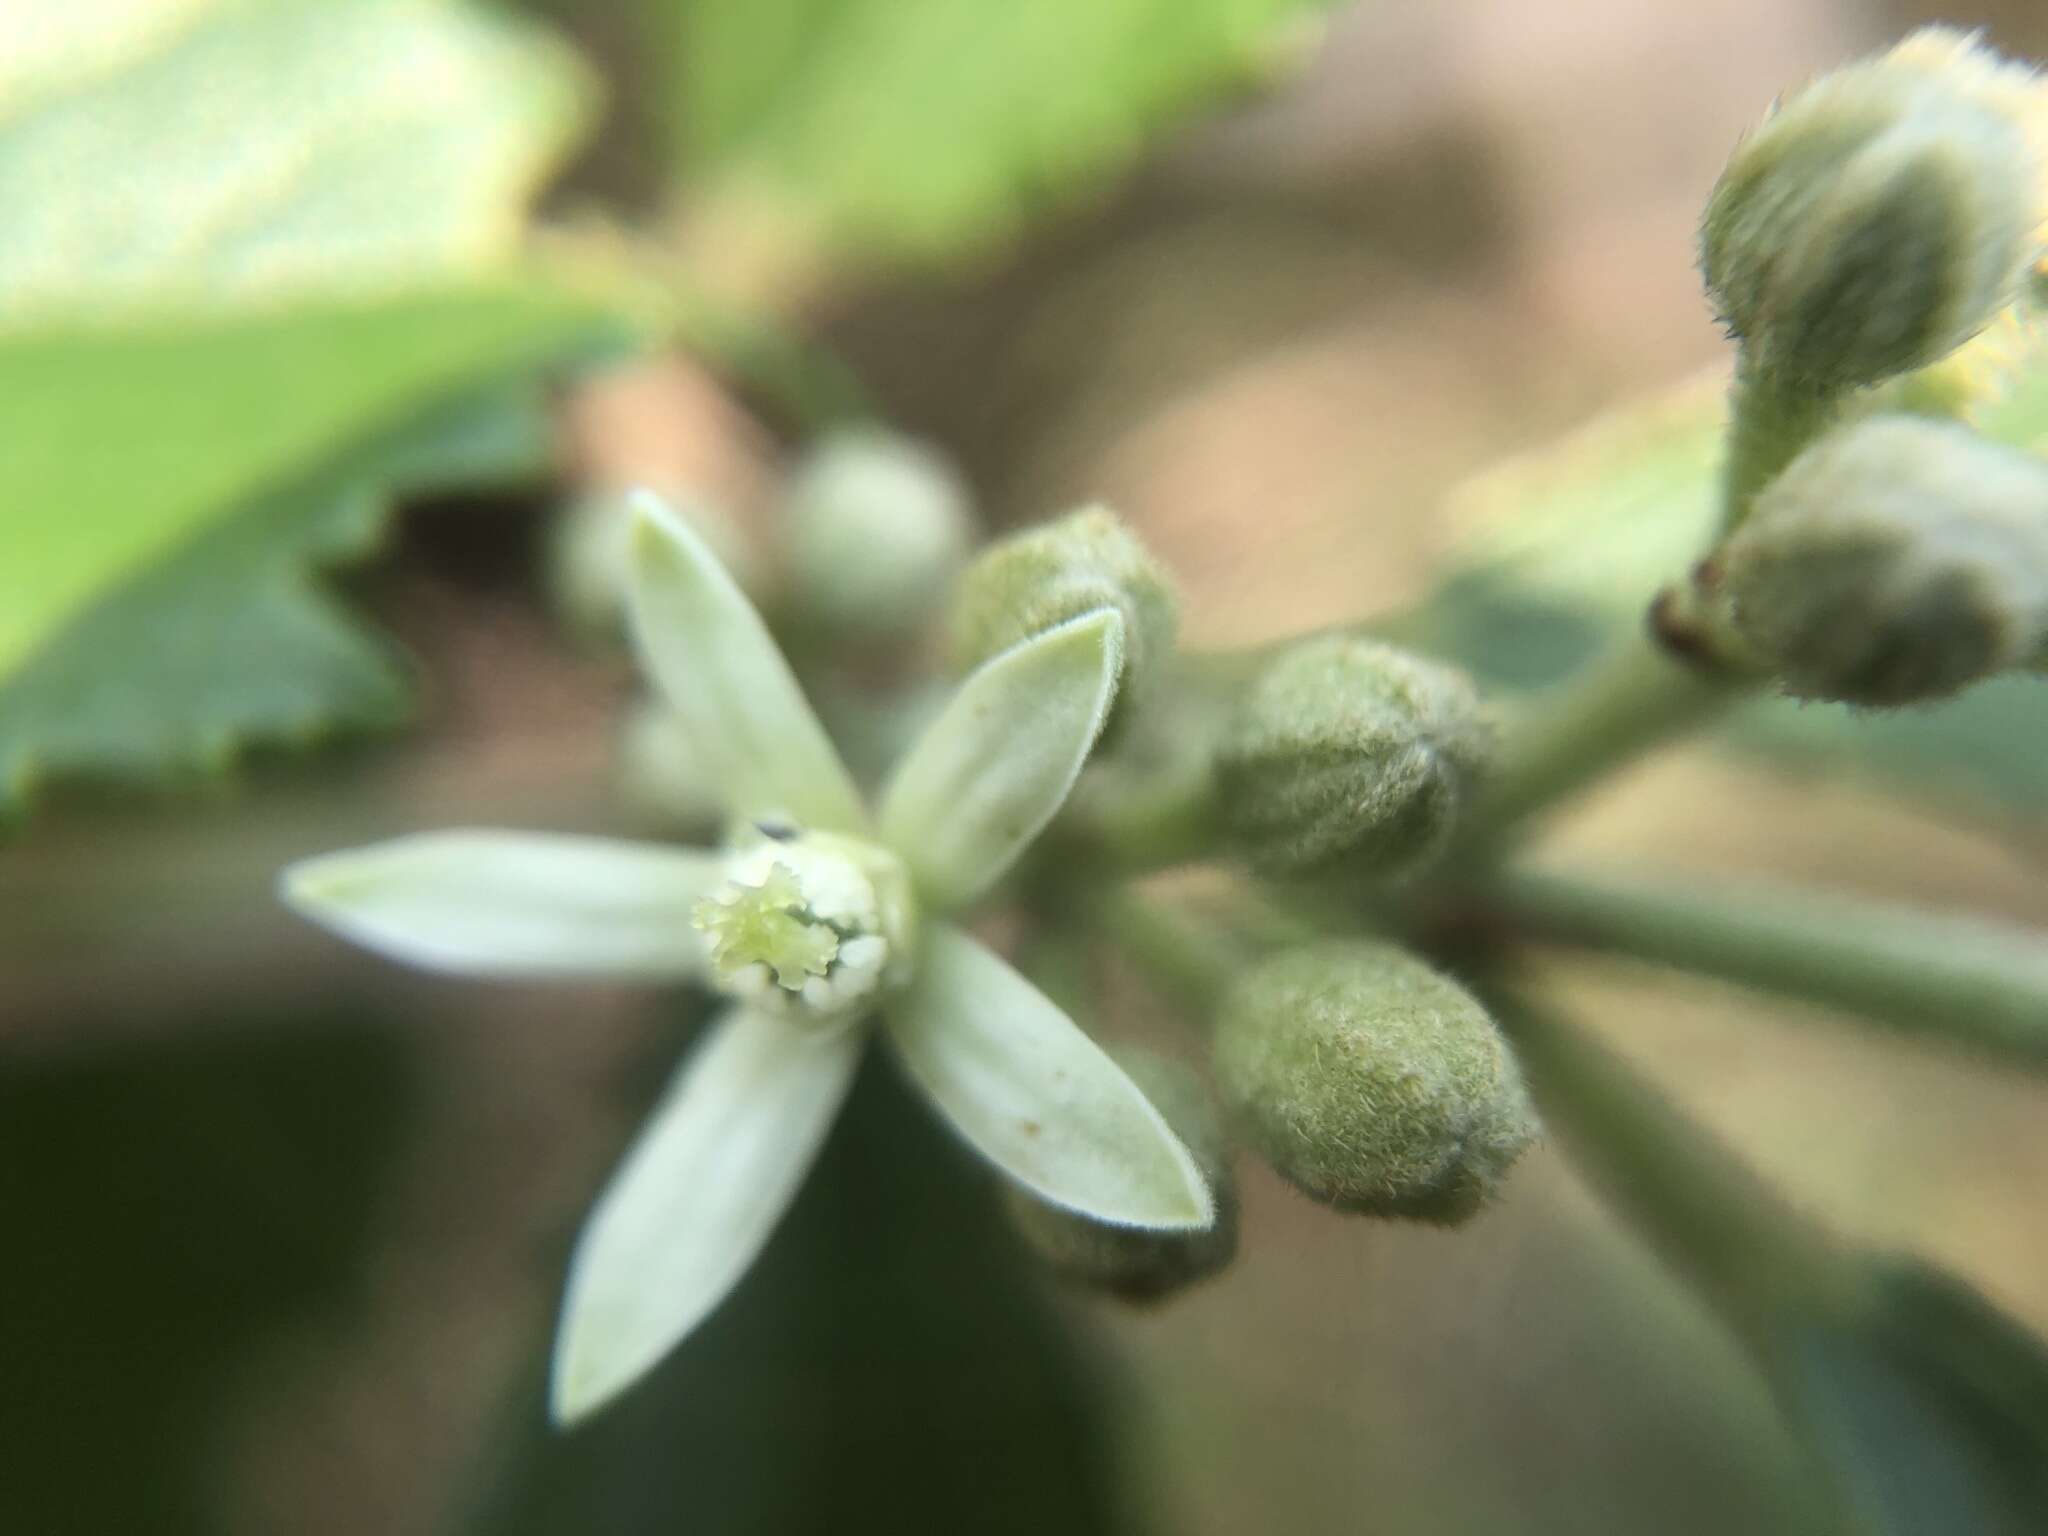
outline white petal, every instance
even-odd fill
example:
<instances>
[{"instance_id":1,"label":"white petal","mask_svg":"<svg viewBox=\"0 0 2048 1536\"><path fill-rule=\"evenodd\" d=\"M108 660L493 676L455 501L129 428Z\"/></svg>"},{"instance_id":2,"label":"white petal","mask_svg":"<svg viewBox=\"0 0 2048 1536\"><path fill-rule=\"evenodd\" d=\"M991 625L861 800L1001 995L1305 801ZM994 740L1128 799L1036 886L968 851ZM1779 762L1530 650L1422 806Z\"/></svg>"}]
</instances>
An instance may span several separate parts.
<instances>
[{"instance_id":1,"label":"white petal","mask_svg":"<svg viewBox=\"0 0 2048 1536\"><path fill-rule=\"evenodd\" d=\"M1081 1029L1002 959L950 925L934 924L909 991L888 1006L887 1031L910 1074L967 1141L1015 1180L1046 1199L1105 1222L1165 1229L1205 1228L1213 1221L1213 1204L1206 1183L1189 1153L1135 1084Z\"/></svg>"},{"instance_id":2,"label":"white petal","mask_svg":"<svg viewBox=\"0 0 2048 1536\"><path fill-rule=\"evenodd\" d=\"M1064 623L989 660L970 675L900 764L882 801L882 838L903 856L927 901L940 911L969 901L992 884L1057 812L1078 776L1113 699L1121 658L1123 625L1115 610L1104 609Z\"/></svg>"},{"instance_id":3,"label":"white petal","mask_svg":"<svg viewBox=\"0 0 2048 1536\"><path fill-rule=\"evenodd\" d=\"M856 1027L823 1034L741 1006L717 1021L681 1068L585 1223L572 1261L554 1357L551 1407L557 1422L570 1423L602 1406L654 1366L724 1298L757 1256L816 1156L854 1075L867 1032Z\"/></svg>"},{"instance_id":4,"label":"white petal","mask_svg":"<svg viewBox=\"0 0 2048 1536\"><path fill-rule=\"evenodd\" d=\"M780 814L825 830L859 831L864 819L856 788L763 622L737 585L696 534L649 492L633 496L634 518L630 550L629 610L638 649L653 679L686 722L692 742L733 813L744 816Z\"/></svg>"},{"instance_id":5,"label":"white petal","mask_svg":"<svg viewBox=\"0 0 2048 1536\"><path fill-rule=\"evenodd\" d=\"M664 980L697 977L705 971L705 948L691 922L692 907L718 880L721 862L711 854L647 843L516 831L450 830L407 836L372 846L305 859L287 867L280 880L281 896L298 913L344 937L399 961L433 970L493 977L577 977Z\"/></svg>"}]
</instances>

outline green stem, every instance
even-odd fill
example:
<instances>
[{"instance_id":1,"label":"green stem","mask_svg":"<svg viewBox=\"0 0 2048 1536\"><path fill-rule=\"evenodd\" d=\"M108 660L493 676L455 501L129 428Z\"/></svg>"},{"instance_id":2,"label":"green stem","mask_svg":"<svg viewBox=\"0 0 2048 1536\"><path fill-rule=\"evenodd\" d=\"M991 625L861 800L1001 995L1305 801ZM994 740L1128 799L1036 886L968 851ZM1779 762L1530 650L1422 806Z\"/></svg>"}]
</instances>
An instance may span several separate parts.
<instances>
[{"instance_id":1,"label":"green stem","mask_svg":"<svg viewBox=\"0 0 2048 1536\"><path fill-rule=\"evenodd\" d=\"M816 434L834 427L871 421L875 413L855 372L831 349L768 316L718 307L697 294L685 295L681 327L684 342L713 361L803 432Z\"/></svg>"},{"instance_id":2,"label":"green stem","mask_svg":"<svg viewBox=\"0 0 2048 1536\"><path fill-rule=\"evenodd\" d=\"M1162 777L1131 793L1077 800L1070 815L1054 828L1055 838L1073 838L1092 869L1104 878L1142 875L1213 856L1221 842L1221 807L1216 785L1204 762L1201 771Z\"/></svg>"},{"instance_id":3,"label":"green stem","mask_svg":"<svg viewBox=\"0 0 2048 1536\"><path fill-rule=\"evenodd\" d=\"M1118 947L1168 999L1194 1019L1206 1023L1244 960L1236 944L1208 927L1199 925L1136 893L1124 889L1092 902L1092 911L1103 935Z\"/></svg>"},{"instance_id":4,"label":"green stem","mask_svg":"<svg viewBox=\"0 0 2048 1536\"><path fill-rule=\"evenodd\" d=\"M1923 912L1904 907L1753 885L1588 878L1510 870L1480 893L1481 904L1515 929L1540 940L1659 963L1764 991L1851 1012L1893 1028L1981 1050L2040 1071L2048 1070L2048 935L1983 920Z\"/></svg>"},{"instance_id":5,"label":"green stem","mask_svg":"<svg viewBox=\"0 0 2048 1536\"><path fill-rule=\"evenodd\" d=\"M1683 665L1639 634L1584 678L1526 709L1522 734L1510 741L1507 758L1461 839L1468 854L1494 852L1536 814L1572 797L1632 757L1699 726L1747 694L1758 681L1738 667ZM1746 517L1757 493L1840 415L1840 396L1787 387L1747 361L1739 362L1732 400L1723 490L1723 534Z\"/></svg>"},{"instance_id":6,"label":"green stem","mask_svg":"<svg viewBox=\"0 0 2048 1536\"><path fill-rule=\"evenodd\" d=\"M1722 534L1732 532L1748 516L1756 497L1796 456L1840 416L1841 395L1787 386L1745 359L1739 361L1731 397L1730 418L1723 483Z\"/></svg>"},{"instance_id":7,"label":"green stem","mask_svg":"<svg viewBox=\"0 0 2048 1536\"><path fill-rule=\"evenodd\" d=\"M1577 1030L1519 997L1493 995L1489 1000L1515 1047L1539 1106L1563 1138L1576 1166L1606 1201L1738 1328L1754 1329L1787 1302L1840 1295L1854 1283L1852 1266L1828 1236L1795 1210L1734 1155L1614 1055Z\"/></svg>"},{"instance_id":8,"label":"green stem","mask_svg":"<svg viewBox=\"0 0 2048 1536\"><path fill-rule=\"evenodd\" d=\"M1707 722L1747 694L1753 679L1697 670L1671 659L1642 635L1629 640L1585 676L1524 706L1518 729L1509 735L1502 761L1461 833L1461 850L1468 863L1519 839L1536 816L1578 795L1624 763Z\"/></svg>"}]
</instances>

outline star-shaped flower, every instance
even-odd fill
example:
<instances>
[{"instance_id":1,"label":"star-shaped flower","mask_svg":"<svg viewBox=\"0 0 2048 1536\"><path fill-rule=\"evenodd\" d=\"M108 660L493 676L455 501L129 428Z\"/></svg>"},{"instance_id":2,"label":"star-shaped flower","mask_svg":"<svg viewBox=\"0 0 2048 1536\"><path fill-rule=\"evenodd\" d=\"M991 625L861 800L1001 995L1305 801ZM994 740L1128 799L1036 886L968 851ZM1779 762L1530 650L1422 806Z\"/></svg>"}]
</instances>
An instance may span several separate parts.
<instances>
[{"instance_id":1,"label":"star-shaped flower","mask_svg":"<svg viewBox=\"0 0 2048 1536\"><path fill-rule=\"evenodd\" d=\"M1122 621L1110 608L1085 614L997 655L971 674L897 767L871 816L758 614L694 532L651 497L639 497L632 538L629 607L637 648L719 783L740 836L722 853L526 831L435 831L299 862L283 874L283 896L301 914L391 958L474 977L708 980L732 999L687 1058L587 1220L572 1261L553 1367L552 1412L565 1423L599 1408L650 1369L718 1304L750 1265L803 1179L842 1101L874 1022L911 1078L963 1138L1011 1178L1046 1199L1108 1223L1171 1230L1209 1226L1212 1199L1191 1157L1137 1087L1067 1016L991 950L944 919L988 890L1060 808L1111 706L1121 661Z\"/></svg>"}]
</instances>

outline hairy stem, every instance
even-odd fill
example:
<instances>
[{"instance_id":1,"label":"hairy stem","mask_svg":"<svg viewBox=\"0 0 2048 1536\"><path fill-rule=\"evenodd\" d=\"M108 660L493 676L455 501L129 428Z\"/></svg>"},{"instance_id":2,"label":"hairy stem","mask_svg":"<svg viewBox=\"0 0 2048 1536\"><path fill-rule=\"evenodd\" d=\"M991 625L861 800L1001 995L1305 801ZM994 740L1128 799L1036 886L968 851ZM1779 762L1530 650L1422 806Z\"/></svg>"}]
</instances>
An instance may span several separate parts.
<instances>
[{"instance_id":1,"label":"hairy stem","mask_svg":"<svg viewBox=\"0 0 2048 1536\"><path fill-rule=\"evenodd\" d=\"M1204 762L1202 771L1165 774L1129 793L1078 798L1052 831L1054 850L1064 857L1066 842L1071 841L1093 869L1124 877L1150 873L1213 856L1221 839L1221 808L1216 785Z\"/></svg>"},{"instance_id":2,"label":"hairy stem","mask_svg":"<svg viewBox=\"0 0 2048 1536\"><path fill-rule=\"evenodd\" d=\"M1543 941L1649 961L1856 1014L1900 1030L1973 1048L2048 1071L2048 935L1984 920L1758 885L1580 877L1512 870L1481 892L1481 905L1517 930Z\"/></svg>"},{"instance_id":3,"label":"hairy stem","mask_svg":"<svg viewBox=\"0 0 2048 1536\"><path fill-rule=\"evenodd\" d=\"M1756 497L1796 456L1840 416L1841 395L1787 386L1745 359L1739 361L1731 397L1727 450L1723 479L1722 534L1732 532L1749 515Z\"/></svg>"},{"instance_id":4,"label":"hairy stem","mask_svg":"<svg viewBox=\"0 0 2048 1536\"><path fill-rule=\"evenodd\" d=\"M1631 759L1703 725L1747 694L1754 679L1695 670L1676 662L1640 636L1631 639L1586 674L1523 706L1518 727L1510 733L1501 763L1461 833L1461 851L1467 864L1492 855L1524 834L1538 815L1567 802Z\"/></svg>"}]
</instances>

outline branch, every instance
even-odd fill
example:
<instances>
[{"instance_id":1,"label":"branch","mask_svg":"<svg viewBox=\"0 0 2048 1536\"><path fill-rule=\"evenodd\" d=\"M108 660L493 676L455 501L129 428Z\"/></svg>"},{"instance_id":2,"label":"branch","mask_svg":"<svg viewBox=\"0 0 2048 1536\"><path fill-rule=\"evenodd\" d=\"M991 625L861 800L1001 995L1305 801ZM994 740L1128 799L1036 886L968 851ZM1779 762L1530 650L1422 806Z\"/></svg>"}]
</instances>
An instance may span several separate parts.
<instances>
[{"instance_id":1,"label":"branch","mask_svg":"<svg viewBox=\"0 0 2048 1536\"><path fill-rule=\"evenodd\" d=\"M1988 920L1761 885L1599 878L1509 870L1479 892L1480 909L1528 938L1585 950L1640 959L1855 1014L1910 1034L1932 1037L2048 1071L2048 934Z\"/></svg>"}]
</instances>

